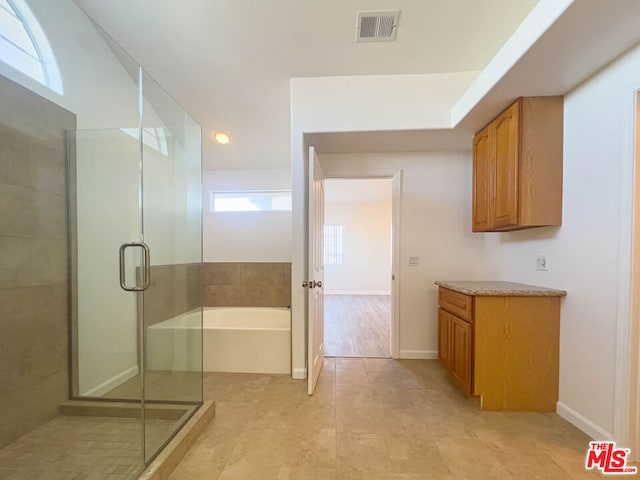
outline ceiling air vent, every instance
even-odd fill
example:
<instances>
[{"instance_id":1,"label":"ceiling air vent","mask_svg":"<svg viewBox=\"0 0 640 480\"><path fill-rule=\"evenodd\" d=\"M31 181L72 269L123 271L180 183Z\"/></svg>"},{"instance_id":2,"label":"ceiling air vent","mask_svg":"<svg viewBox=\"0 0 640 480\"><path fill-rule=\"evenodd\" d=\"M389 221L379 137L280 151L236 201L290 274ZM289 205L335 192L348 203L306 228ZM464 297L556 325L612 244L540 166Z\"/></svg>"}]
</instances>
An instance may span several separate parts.
<instances>
[{"instance_id":1,"label":"ceiling air vent","mask_svg":"<svg viewBox=\"0 0 640 480\"><path fill-rule=\"evenodd\" d=\"M386 11L364 12L359 12L357 19L357 27L356 42L371 42L394 41L396 37L400 11Z\"/></svg>"}]
</instances>

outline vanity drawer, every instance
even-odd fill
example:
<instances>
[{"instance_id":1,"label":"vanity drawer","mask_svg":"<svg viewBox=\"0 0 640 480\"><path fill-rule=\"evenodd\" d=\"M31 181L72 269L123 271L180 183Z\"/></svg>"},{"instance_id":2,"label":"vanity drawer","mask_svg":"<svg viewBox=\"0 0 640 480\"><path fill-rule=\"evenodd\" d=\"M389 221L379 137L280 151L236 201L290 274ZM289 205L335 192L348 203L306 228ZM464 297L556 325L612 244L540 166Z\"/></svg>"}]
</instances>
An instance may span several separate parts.
<instances>
[{"instance_id":1,"label":"vanity drawer","mask_svg":"<svg viewBox=\"0 0 640 480\"><path fill-rule=\"evenodd\" d=\"M473 320L472 316L473 308L473 297L466 295L441 287L440 287L438 291L439 306L443 309L467 321L472 322Z\"/></svg>"}]
</instances>

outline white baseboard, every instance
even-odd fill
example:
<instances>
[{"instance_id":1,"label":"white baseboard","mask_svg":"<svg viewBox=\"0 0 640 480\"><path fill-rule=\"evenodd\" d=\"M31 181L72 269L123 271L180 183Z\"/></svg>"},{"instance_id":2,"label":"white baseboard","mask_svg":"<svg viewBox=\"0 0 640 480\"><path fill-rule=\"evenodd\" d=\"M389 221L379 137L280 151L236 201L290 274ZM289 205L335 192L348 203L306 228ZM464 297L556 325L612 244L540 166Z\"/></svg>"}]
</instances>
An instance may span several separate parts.
<instances>
[{"instance_id":1,"label":"white baseboard","mask_svg":"<svg viewBox=\"0 0 640 480\"><path fill-rule=\"evenodd\" d=\"M437 359L437 351L425 350L399 350L397 358L400 359Z\"/></svg>"},{"instance_id":2,"label":"white baseboard","mask_svg":"<svg viewBox=\"0 0 640 480\"><path fill-rule=\"evenodd\" d=\"M307 375L307 369L305 368L294 368L292 372L292 378L295 379L306 379Z\"/></svg>"},{"instance_id":3,"label":"white baseboard","mask_svg":"<svg viewBox=\"0 0 640 480\"><path fill-rule=\"evenodd\" d=\"M324 292L327 295L381 295L390 296L392 292L388 291L331 291L329 290Z\"/></svg>"},{"instance_id":4,"label":"white baseboard","mask_svg":"<svg viewBox=\"0 0 640 480\"><path fill-rule=\"evenodd\" d=\"M91 396L89 397L101 396L139 374L138 366L135 365L118 374L95 387L81 394L83 396Z\"/></svg>"},{"instance_id":5,"label":"white baseboard","mask_svg":"<svg viewBox=\"0 0 640 480\"><path fill-rule=\"evenodd\" d=\"M613 437L612 433L608 432L604 429L565 404L559 401L557 404L556 410L557 414L591 437L593 439L599 441L611 441Z\"/></svg>"}]
</instances>

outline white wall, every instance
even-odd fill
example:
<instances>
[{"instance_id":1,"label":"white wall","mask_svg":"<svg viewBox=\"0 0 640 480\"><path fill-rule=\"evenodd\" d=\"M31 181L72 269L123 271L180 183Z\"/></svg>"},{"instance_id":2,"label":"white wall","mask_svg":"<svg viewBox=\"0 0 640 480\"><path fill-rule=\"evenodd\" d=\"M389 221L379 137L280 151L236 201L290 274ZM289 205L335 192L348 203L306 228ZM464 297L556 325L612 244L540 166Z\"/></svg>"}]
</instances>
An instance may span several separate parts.
<instances>
[{"instance_id":1,"label":"white wall","mask_svg":"<svg viewBox=\"0 0 640 480\"><path fill-rule=\"evenodd\" d=\"M211 212L211 191L291 190L291 175L288 169L274 169L272 170L218 170L203 172L203 257L205 262L291 262L291 211L236 212Z\"/></svg>"},{"instance_id":2,"label":"white wall","mask_svg":"<svg viewBox=\"0 0 640 480\"><path fill-rule=\"evenodd\" d=\"M485 255L497 267L500 278L566 289L568 293L562 304L560 363L560 395L559 412L598 439L611 438L614 428L616 361L616 334L618 322L627 322L630 233L629 227L632 178L633 120L635 102L634 91L640 87L640 47L631 52L566 96L565 103L563 222L561 227L540 229L504 234L485 234ZM533 266L537 254L547 255L549 272L536 272Z\"/></svg>"},{"instance_id":3,"label":"white wall","mask_svg":"<svg viewBox=\"0 0 640 480\"><path fill-rule=\"evenodd\" d=\"M382 187L387 198L382 201L371 199L371 200L340 198L339 193L333 194L332 186L338 181L339 188L348 188L353 182L364 183L366 188L367 180L334 180L328 179L325 183L325 224L341 225L343 229L343 264L325 264L324 278L325 294L374 294L391 295L391 236L392 198L391 179L385 179ZM381 188L376 185L375 190ZM373 180L377 183L382 180Z\"/></svg>"},{"instance_id":4,"label":"white wall","mask_svg":"<svg viewBox=\"0 0 640 480\"><path fill-rule=\"evenodd\" d=\"M305 249L307 242L307 215L306 211L308 146L304 138L304 133L410 129L448 129L451 125L451 108L476 77L479 72L458 72L445 74L307 78L291 79L291 154L293 199L292 222L292 370L294 378L306 378L306 291L299 286L307 277L307 259Z\"/></svg>"},{"instance_id":5,"label":"white wall","mask_svg":"<svg viewBox=\"0 0 640 480\"><path fill-rule=\"evenodd\" d=\"M402 183L400 229L399 301L400 305L399 346L399 356L406 358L435 358L437 349L437 287L432 283L437 280L454 279L485 279L488 265L483 254L484 239L471 233L471 157L469 152L425 152L417 153L321 155L320 159L327 176L339 177L346 172L365 172L369 175L390 175L402 169ZM410 256L418 256L421 264L417 267L408 265Z\"/></svg>"}]
</instances>

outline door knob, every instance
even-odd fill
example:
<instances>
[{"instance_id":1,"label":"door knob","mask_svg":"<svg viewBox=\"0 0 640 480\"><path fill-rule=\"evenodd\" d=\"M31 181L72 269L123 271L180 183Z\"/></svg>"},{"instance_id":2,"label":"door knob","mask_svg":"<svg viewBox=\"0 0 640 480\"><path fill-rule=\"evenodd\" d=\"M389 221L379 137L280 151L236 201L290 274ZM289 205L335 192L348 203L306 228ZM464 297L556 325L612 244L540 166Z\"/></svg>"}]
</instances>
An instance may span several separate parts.
<instances>
[{"instance_id":1,"label":"door knob","mask_svg":"<svg viewBox=\"0 0 640 480\"><path fill-rule=\"evenodd\" d=\"M312 282L314 287L322 288L323 283L321 282L323 281L314 281Z\"/></svg>"}]
</instances>

